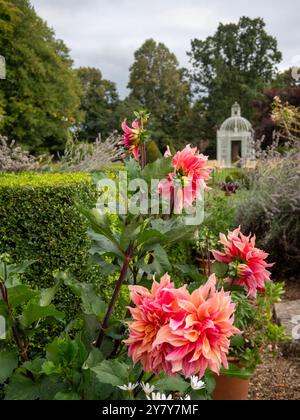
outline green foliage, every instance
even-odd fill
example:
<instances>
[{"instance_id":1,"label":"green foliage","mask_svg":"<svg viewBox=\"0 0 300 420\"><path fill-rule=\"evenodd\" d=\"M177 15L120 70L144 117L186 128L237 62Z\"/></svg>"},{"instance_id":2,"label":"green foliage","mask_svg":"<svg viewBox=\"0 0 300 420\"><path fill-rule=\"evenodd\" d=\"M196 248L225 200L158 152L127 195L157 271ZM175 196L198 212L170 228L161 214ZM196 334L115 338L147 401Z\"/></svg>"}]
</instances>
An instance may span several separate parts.
<instances>
[{"instance_id":1,"label":"green foliage","mask_svg":"<svg viewBox=\"0 0 300 420\"><path fill-rule=\"evenodd\" d=\"M45 307L40 305L41 304L35 304L34 302L30 302L24 309L22 317L20 321L22 326L25 328L29 327L36 322L44 318L50 317L59 318L64 318L64 314L60 311L57 310L54 305L49 305Z\"/></svg>"},{"instance_id":2,"label":"green foliage","mask_svg":"<svg viewBox=\"0 0 300 420\"><path fill-rule=\"evenodd\" d=\"M185 242L180 242L179 244L175 244L167 248L168 257L170 261L171 265L170 276L177 286L179 286L192 281L199 281L197 274L199 275L197 268L193 266L192 253L192 244L187 241Z\"/></svg>"},{"instance_id":3,"label":"green foliage","mask_svg":"<svg viewBox=\"0 0 300 420\"><path fill-rule=\"evenodd\" d=\"M54 270L70 270L83 280L89 279L90 282L101 281L102 277L97 267L89 265L89 255L90 241L86 233L87 223L74 204L81 201L88 205L93 206L97 197L90 177L85 174L35 174L25 173L20 175L6 174L0 175L0 253L8 252L15 261L33 260L36 262L30 266L25 276L25 280L29 285L47 288L54 284L53 274ZM72 318L77 311L78 304L72 293L63 289L59 292L58 301L60 310L68 309L68 317Z\"/></svg>"},{"instance_id":4,"label":"green foliage","mask_svg":"<svg viewBox=\"0 0 300 420\"><path fill-rule=\"evenodd\" d=\"M81 67L76 71L83 88L83 94L81 98L80 110L84 113L84 118L78 130L79 139L86 141L93 142L101 133L102 138L106 138L119 126L116 120L115 111L119 101L118 95L115 83L107 80L103 79L101 71L95 68Z\"/></svg>"},{"instance_id":5,"label":"green foliage","mask_svg":"<svg viewBox=\"0 0 300 420\"><path fill-rule=\"evenodd\" d=\"M96 313L100 319L103 315L99 313L99 308L105 309L104 304L88 284L70 280L65 274L56 274L57 283L55 287L48 289L33 289L21 282L20 274L30 267L28 263L19 266L7 264L8 256L4 255L0 261L0 287L3 305L5 310L2 314L6 319L7 328L5 341L0 342L0 384L5 383L5 399L11 400L60 399L75 400L84 399L99 399L103 394L106 399L113 391L111 378L107 380L110 365L122 382L122 368L129 372L130 367L117 362L103 361L103 355L96 349L89 350L93 342L84 343L81 339L79 334L73 340L66 332L46 346L43 359L40 354L29 362L28 358L30 351L30 341L39 334L41 321L49 322L50 317L61 318L65 316L51 304L63 281L76 292L82 301L83 314ZM108 382L109 393L105 394L105 386ZM93 369L98 366L98 372L94 374ZM102 380L101 387L98 379L100 375ZM82 324L83 332L85 332L85 324Z\"/></svg>"},{"instance_id":6,"label":"green foliage","mask_svg":"<svg viewBox=\"0 0 300 420\"><path fill-rule=\"evenodd\" d=\"M80 298L82 302L82 310L84 314L88 315L92 315L96 316L97 320L100 321L104 316L107 306L100 297L96 295L95 291L92 285L87 283L80 282L74 279L67 276L64 280L65 285L71 288L74 294Z\"/></svg>"},{"instance_id":7,"label":"green foliage","mask_svg":"<svg viewBox=\"0 0 300 420\"><path fill-rule=\"evenodd\" d=\"M235 226L235 208L234 203L235 197L229 197L225 196L224 192L220 191L216 189L211 189L213 190L208 191L205 197L205 214L204 227L208 229L209 233L215 237L215 238L219 238L219 233L224 232L225 234L228 230L232 230Z\"/></svg>"},{"instance_id":8,"label":"green foliage","mask_svg":"<svg viewBox=\"0 0 300 420\"><path fill-rule=\"evenodd\" d=\"M232 363L230 363L228 369L221 369L221 374L223 374L229 377L230 378L235 377L241 379L247 380L248 379L253 375L253 371L248 369L239 367L236 365Z\"/></svg>"},{"instance_id":9,"label":"green foliage","mask_svg":"<svg viewBox=\"0 0 300 420\"><path fill-rule=\"evenodd\" d=\"M165 178L168 173L172 172L172 157L166 158L163 157L154 161L153 163L149 163L141 172L141 174L142 178L146 180L149 184L150 185L152 179L155 179L160 180Z\"/></svg>"},{"instance_id":10,"label":"green foliage","mask_svg":"<svg viewBox=\"0 0 300 420\"><path fill-rule=\"evenodd\" d=\"M28 360L28 350L31 338L35 335L39 333L42 321L52 318L60 319L64 319L64 313L58 311L52 303L56 293L61 285L59 280L55 287L50 289L32 289L28 285L22 284L21 277L31 264L27 263L19 265L12 265L8 263L9 259L8 255L5 254L0 257L0 276L1 306L1 316L5 318L6 330L5 342L0 343L0 348L4 347L5 352L0 352L0 358L5 365L0 374L1 379L0 384L8 379L18 364L18 357L16 351L8 349L15 343L15 347L18 348L20 358L23 362Z\"/></svg>"},{"instance_id":11,"label":"green foliage","mask_svg":"<svg viewBox=\"0 0 300 420\"><path fill-rule=\"evenodd\" d=\"M113 386L121 386L129 382L129 366L124 363L119 362L116 360L105 360L96 366L91 369L96 375L100 382L105 384L109 384Z\"/></svg>"},{"instance_id":12,"label":"green foliage","mask_svg":"<svg viewBox=\"0 0 300 420\"><path fill-rule=\"evenodd\" d=\"M147 161L148 163L152 163L158 159L159 159L163 156L162 155L156 143L157 142L151 141L147 146Z\"/></svg>"},{"instance_id":13,"label":"green foliage","mask_svg":"<svg viewBox=\"0 0 300 420\"><path fill-rule=\"evenodd\" d=\"M229 116L230 108L235 101L239 102L247 119L253 118L253 108L248 106L262 92L264 87L273 79L277 65L281 60L282 56L279 51L276 39L268 34L265 29L265 22L260 18L252 19L248 17L241 17L238 23L220 24L215 34L203 40L193 39L190 55L193 68L192 76L196 91L200 96L205 109L202 122L203 129L208 139L213 140L214 133L212 127L218 126Z\"/></svg>"},{"instance_id":14,"label":"green foliage","mask_svg":"<svg viewBox=\"0 0 300 420\"><path fill-rule=\"evenodd\" d=\"M17 368L18 364L18 357L16 352L14 351L3 351L1 352L0 353L0 384L2 384L12 375L13 371Z\"/></svg>"},{"instance_id":15,"label":"green foliage","mask_svg":"<svg viewBox=\"0 0 300 420\"><path fill-rule=\"evenodd\" d=\"M136 267L132 267L128 280L135 282L146 274L150 279L154 274L161 275L172 269L168 255L164 248L175 244L179 241L188 241L193 239L195 227L186 227L182 230L182 219L164 221L159 219L153 220L147 220L142 222L138 215L136 218L132 216L127 218L125 222L120 216L118 222L119 230L115 232L108 226L106 213L102 214L94 210L90 211L82 210L83 214L88 218L92 230L90 234L93 244L91 250L93 257L93 261L98 263L102 268L109 258L113 258L114 263L110 263L111 270L114 266L117 273L122 266L126 251L129 247L133 249L136 261ZM148 263L150 257L152 262ZM129 279L133 276L132 280Z\"/></svg>"},{"instance_id":16,"label":"green foliage","mask_svg":"<svg viewBox=\"0 0 300 420\"><path fill-rule=\"evenodd\" d=\"M285 328L279 327L273 323L273 310L274 304L280 301L284 291L284 283L276 283L268 282L266 286L265 292L261 292L256 301L245 297L244 293L236 291L232 292L232 300L236 306L234 325L242 331L242 334L234 337L231 341L231 355L238 359L241 368L241 372L236 372L237 367L233 366L226 374L230 376L238 376L249 373L253 373L257 366L261 361L260 355L264 348L268 346L276 346L288 340L284 332Z\"/></svg>"},{"instance_id":17,"label":"green foliage","mask_svg":"<svg viewBox=\"0 0 300 420\"><path fill-rule=\"evenodd\" d=\"M0 14L0 46L1 54L6 57L7 69L7 77L4 83L1 83L2 91L1 104L4 114L2 132L10 138L14 138L18 143L24 144L32 150L49 149L53 150L62 149L67 138L70 127L80 119L79 108L81 89L79 81L72 67L72 61L69 55L69 51L63 42L56 39L54 33L41 18L37 16L35 10L28 0L12 0L8 1L1 1Z\"/></svg>"},{"instance_id":18,"label":"green foliage","mask_svg":"<svg viewBox=\"0 0 300 420\"><path fill-rule=\"evenodd\" d=\"M153 139L158 142L161 150L165 149L166 145L170 143L172 139L181 145L183 140L177 133L177 128L181 117L189 108L190 89L183 69L179 68L178 62L176 58L163 43L157 43L152 39L148 39L135 53L135 60L130 69L130 78L128 86L130 90L130 99L136 101L151 112L152 120L149 127L153 132Z\"/></svg>"},{"instance_id":19,"label":"green foliage","mask_svg":"<svg viewBox=\"0 0 300 420\"><path fill-rule=\"evenodd\" d=\"M101 352L94 347L92 341L95 337L96 331L87 339L87 325L84 321L78 328L74 338L69 335L67 330L46 346L44 357L39 356L29 361L25 360L19 361L15 350L0 351L0 383L4 383L5 400L97 400L118 399L122 398L122 393L117 387L131 382L135 383L141 371L139 367L133 369L132 362L124 355L117 359L107 358L113 350L112 343L107 347L107 341ZM94 303L102 301L89 284L79 282L60 272L56 277L59 286L63 282L69 286L82 300L82 312L78 314L78 320L97 315L98 319L97 324L102 316L98 312L99 305ZM2 272L7 273L6 278L0 280L3 286L15 285L8 289L7 307L9 311L13 308L9 297L10 291L21 285L18 275L25 270L13 265L6 265L6 256L3 263L0 267ZM10 312L9 317L14 317L12 325L18 325L15 345L19 345L21 336L25 343L28 343L26 335L32 336L38 333L38 322L31 330L22 328L22 323L19 323L27 309L26 303L21 305L21 299L18 304L18 311ZM181 377L173 378L162 375L155 382L155 387L163 392L173 391L185 393L191 385ZM54 297L52 289L45 290L35 290L35 294L30 302L49 304ZM208 399L207 389L198 395L199 398ZM111 336L114 340L122 338L123 334L118 336ZM27 300L28 296L25 289L23 303ZM39 316L47 316L44 312ZM40 308L47 309L46 305ZM106 341L109 335L108 330Z\"/></svg>"},{"instance_id":20,"label":"green foliage","mask_svg":"<svg viewBox=\"0 0 300 420\"><path fill-rule=\"evenodd\" d=\"M176 139L182 139L182 141L174 140L176 141L169 143L172 145L181 145L191 144L198 147L200 151L206 155L210 155L211 151L210 142L207 136L208 130L210 133L210 138L214 131L212 126L209 127L205 126L205 122L206 108L204 103L200 101L193 101L190 105L188 109L180 115L180 120L178 124L177 129L175 136Z\"/></svg>"},{"instance_id":21,"label":"green foliage","mask_svg":"<svg viewBox=\"0 0 300 420\"><path fill-rule=\"evenodd\" d=\"M91 185L91 183L89 175L77 173L78 174L62 174L58 173L50 174L39 174L27 172L15 175L16 174L0 173L1 184L0 185L2 189L9 188L25 188L29 189L32 188L47 187L49 188L62 187L67 184L71 185L69 186Z\"/></svg>"},{"instance_id":22,"label":"green foliage","mask_svg":"<svg viewBox=\"0 0 300 420\"><path fill-rule=\"evenodd\" d=\"M134 113L137 109L139 109L143 108L142 104L136 99L134 98L128 97L123 100L119 101L115 113L117 123L116 128L119 128L125 118L129 121L131 120Z\"/></svg>"},{"instance_id":23,"label":"green foliage","mask_svg":"<svg viewBox=\"0 0 300 420\"><path fill-rule=\"evenodd\" d=\"M226 264L224 264L218 261L216 261L212 266L212 273L216 274L217 277L221 278L225 278L228 271L228 265Z\"/></svg>"},{"instance_id":24,"label":"green foliage","mask_svg":"<svg viewBox=\"0 0 300 420\"><path fill-rule=\"evenodd\" d=\"M218 170L214 170L212 173L212 183L215 187L216 186L222 183L233 181L242 181L244 177L243 170L238 168L224 168L226 169Z\"/></svg>"},{"instance_id":25,"label":"green foliage","mask_svg":"<svg viewBox=\"0 0 300 420\"><path fill-rule=\"evenodd\" d=\"M242 331L245 331L254 321L255 313L255 309L250 300L244 298L246 296L236 292L232 292L232 301L236 304L235 319L235 326ZM243 346L244 341L240 342L241 341L233 343L236 347ZM238 336L239 338L242 336Z\"/></svg>"},{"instance_id":26,"label":"green foliage","mask_svg":"<svg viewBox=\"0 0 300 420\"><path fill-rule=\"evenodd\" d=\"M30 400L40 399L43 400L70 400L93 399L99 399L104 390L99 384L88 365L91 361L91 356L88 352L79 338L73 340L66 335L63 337L57 338L47 347L46 358L24 363L20 368L16 370L5 389L7 400L25 399ZM95 361L95 350L93 351ZM102 357L100 353L98 359ZM20 389L23 385L23 391ZM110 387L112 393L113 388ZM85 397L89 394L89 398Z\"/></svg>"},{"instance_id":27,"label":"green foliage","mask_svg":"<svg viewBox=\"0 0 300 420\"><path fill-rule=\"evenodd\" d=\"M161 375L161 377L155 384L156 389L161 392L171 391L175 391L179 392L183 394L188 390L190 386L182 377L178 376L174 377L174 378L169 376Z\"/></svg>"}]
</instances>

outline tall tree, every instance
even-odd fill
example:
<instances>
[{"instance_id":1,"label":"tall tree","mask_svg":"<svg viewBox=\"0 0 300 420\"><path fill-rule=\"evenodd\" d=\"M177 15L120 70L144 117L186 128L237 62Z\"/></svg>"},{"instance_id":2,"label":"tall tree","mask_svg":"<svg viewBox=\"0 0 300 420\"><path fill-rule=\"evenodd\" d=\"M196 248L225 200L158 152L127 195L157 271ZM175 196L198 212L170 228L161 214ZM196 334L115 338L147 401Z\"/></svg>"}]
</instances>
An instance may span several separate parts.
<instances>
[{"instance_id":1,"label":"tall tree","mask_svg":"<svg viewBox=\"0 0 300 420\"><path fill-rule=\"evenodd\" d=\"M3 110L2 133L24 144L32 150L50 149L55 150L63 148L71 126L80 118L79 107L81 90L79 81L73 69L69 51L63 42L56 39L54 33L41 18L39 18L28 0L0 0L0 52L6 58L7 70L7 79L1 82L2 102L0 106Z\"/></svg>"},{"instance_id":2,"label":"tall tree","mask_svg":"<svg viewBox=\"0 0 300 420\"><path fill-rule=\"evenodd\" d=\"M252 19L248 17L242 17L237 24L220 24L215 34L204 40L193 39L191 51L188 53L193 67L192 74L192 79L194 83L195 93L205 105L207 109L206 118L202 123L206 128L207 137L215 139L215 130L230 113L231 106L237 100L242 107L243 113L247 118L252 119L254 112L252 102L272 80L276 71L276 66L281 60L282 56L278 49L277 40L265 31L265 22L260 18Z\"/></svg>"},{"instance_id":3,"label":"tall tree","mask_svg":"<svg viewBox=\"0 0 300 420\"><path fill-rule=\"evenodd\" d=\"M174 139L175 143L180 141L177 132L177 128L182 116L189 107L190 91L189 84L185 76L185 71L180 67L175 55L162 43L157 43L152 39L148 39L135 53L135 60L130 69L130 78L128 87L131 91L130 98L136 100L145 108L150 111L155 125L153 128L156 133L156 139L160 144L161 148L165 147L166 143L170 142Z\"/></svg>"},{"instance_id":4,"label":"tall tree","mask_svg":"<svg viewBox=\"0 0 300 420\"><path fill-rule=\"evenodd\" d=\"M264 94L259 96L254 102L254 107L256 112L255 117L256 138L260 139L264 138L263 146L270 146L274 140L274 133L278 132L279 128L272 118L272 110L275 97L279 97L284 104L287 103L293 106L300 108L300 87L293 78L291 69L277 75L279 76L264 90ZM281 139L280 143L285 143L285 139Z\"/></svg>"},{"instance_id":5,"label":"tall tree","mask_svg":"<svg viewBox=\"0 0 300 420\"><path fill-rule=\"evenodd\" d=\"M100 69L85 67L77 69L77 73L82 85L83 91L80 108L84 115L83 121L79 130L79 137L83 140L94 141L98 134L100 134L104 137L109 135L114 130L117 128L116 111L119 101L116 85L111 81L103 79Z\"/></svg>"},{"instance_id":6,"label":"tall tree","mask_svg":"<svg viewBox=\"0 0 300 420\"><path fill-rule=\"evenodd\" d=\"M182 116L178 125L178 137L184 140L185 143L189 143L198 147L203 153L209 146L209 142L206 136L206 132L205 127L203 123L206 117L206 110L204 104L200 101L195 101L186 111Z\"/></svg>"}]
</instances>

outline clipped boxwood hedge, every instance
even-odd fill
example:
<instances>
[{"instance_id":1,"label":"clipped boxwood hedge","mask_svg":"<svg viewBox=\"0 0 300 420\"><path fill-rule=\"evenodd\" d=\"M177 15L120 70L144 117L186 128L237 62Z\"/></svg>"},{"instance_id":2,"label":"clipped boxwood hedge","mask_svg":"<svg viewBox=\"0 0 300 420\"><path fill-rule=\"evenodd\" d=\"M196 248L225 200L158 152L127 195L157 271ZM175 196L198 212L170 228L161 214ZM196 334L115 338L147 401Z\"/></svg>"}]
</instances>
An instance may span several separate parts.
<instances>
[{"instance_id":1,"label":"clipped boxwood hedge","mask_svg":"<svg viewBox=\"0 0 300 420\"><path fill-rule=\"evenodd\" d=\"M90 243L87 233L87 222L75 206L75 202L82 202L87 206L94 207L96 199L96 191L89 175L80 173L68 174L46 174L23 173L19 174L0 174L0 253L9 253L14 260L18 262L27 259L35 261L26 274L26 280L35 286L48 287L53 284L53 270L70 270L80 279L91 282L98 281L101 276L98 267L91 266L88 262ZM73 296L66 290L62 290L58 298L58 304L71 320L77 308L77 303Z\"/></svg>"}]
</instances>

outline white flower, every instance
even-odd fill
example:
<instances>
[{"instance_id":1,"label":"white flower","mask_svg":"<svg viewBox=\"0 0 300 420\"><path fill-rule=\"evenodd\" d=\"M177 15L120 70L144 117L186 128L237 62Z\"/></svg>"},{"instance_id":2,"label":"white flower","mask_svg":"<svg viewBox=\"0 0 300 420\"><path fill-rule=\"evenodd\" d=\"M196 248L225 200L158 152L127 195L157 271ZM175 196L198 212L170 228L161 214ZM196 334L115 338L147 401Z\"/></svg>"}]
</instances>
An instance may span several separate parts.
<instances>
[{"instance_id":1,"label":"white flower","mask_svg":"<svg viewBox=\"0 0 300 420\"><path fill-rule=\"evenodd\" d=\"M180 399L182 400L191 400L191 396L187 395L183 398Z\"/></svg>"},{"instance_id":2,"label":"white flower","mask_svg":"<svg viewBox=\"0 0 300 420\"><path fill-rule=\"evenodd\" d=\"M150 400L173 400L171 393L168 397L164 394L156 393L153 392L151 396L151 397L147 395L147 399Z\"/></svg>"},{"instance_id":3,"label":"white flower","mask_svg":"<svg viewBox=\"0 0 300 420\"><path fill-rule=\"evenodd\" d=\"M139 384L137 383L135 384L131 383L127 384L129 385L118 386L118 388L122 390L127 392L131 392L135 390Z\"/></svg>"},{"instance_id":4,"label":"white flower","mask_svg":"<svg viewBox=\"0 0 300 420\"><path fill-rule=\"evenodd\" d=\"M141 384L141 386L143 390L146 395L149 395L154 392L155 388L152 384L152 386L148 383L145 384L143 381Z\"/></svg>"},{"instance_id":5,"label":"white flower","mask_svg":"<svg viewBox=\"0 0 300 420\"><path fill-rule=\"evenodd\" d=\"M193 390L200 390L204 388L205 388L205 383L198 378L198 376L192 376L191 379L191 386Z\"/></svg>"}]
</instances>

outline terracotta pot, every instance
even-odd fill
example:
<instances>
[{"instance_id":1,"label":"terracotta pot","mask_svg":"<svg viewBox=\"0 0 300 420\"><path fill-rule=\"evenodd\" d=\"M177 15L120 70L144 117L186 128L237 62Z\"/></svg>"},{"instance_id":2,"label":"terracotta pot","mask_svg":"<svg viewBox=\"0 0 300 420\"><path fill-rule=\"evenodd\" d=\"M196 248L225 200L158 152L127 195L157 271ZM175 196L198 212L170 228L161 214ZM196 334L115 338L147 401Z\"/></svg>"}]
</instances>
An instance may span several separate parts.
<instances>
[{"instance_id":1,"label":"terracotta pot","mask_svg":"<svg viewBox=\"0 0 300 420\"><path fill-rule=\"evenodd\" d=\"M216 387L213 396L213 400L248 400L248 396L249 390L250 380L241 379L237 377L229 377L225 375L216 376L215 375L216 383Z\"/></svg>"},{"instance_id":2,"label":"terracotta pot","mask_svg":"<svg viewBox=\"0 0 300 420\"><path fill-rule=\"evenodd\" d=\"M216 382L216 387L213 396L213 400L248 400L249 389L250 385L250 379L242 379L238 377L229 377L223 374L219 376L215 375L214 374ZM235 365L239 368L242 368L241 364L239 359L235 357L228 357L228 362Z\"/></svg>"}]
</instances>

